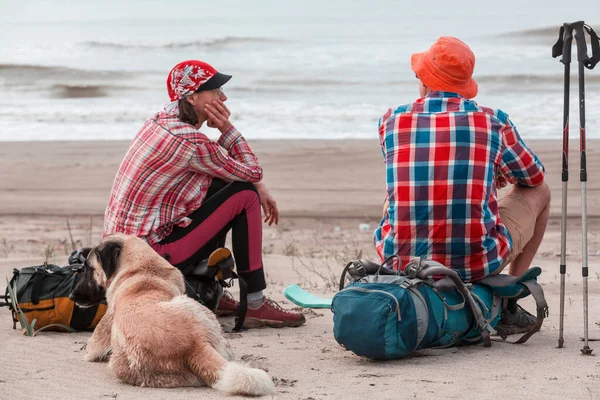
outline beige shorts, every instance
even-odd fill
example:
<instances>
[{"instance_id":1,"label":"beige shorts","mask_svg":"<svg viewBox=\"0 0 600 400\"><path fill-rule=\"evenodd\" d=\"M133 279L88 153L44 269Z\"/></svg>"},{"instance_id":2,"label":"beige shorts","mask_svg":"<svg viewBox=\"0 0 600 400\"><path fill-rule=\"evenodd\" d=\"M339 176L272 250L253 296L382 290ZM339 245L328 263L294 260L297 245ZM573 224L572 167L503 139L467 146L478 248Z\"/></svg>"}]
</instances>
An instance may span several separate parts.
<instances>
[{"instance_id":1,"label":"beige shorts","mask_svg":"<svg viewBox=\"0 0 600 400\"><path fill-rule=\"evenodd\" d=\"M533 238L536 221L535 213L532 208L522 195L513 193L509 193L499 200L499 212L500 218L506 227L512 239L512 247L510 255L504 260L501 267L498 271L499 272L522 252L524 247Z\"/></svg>"}]
</instances>

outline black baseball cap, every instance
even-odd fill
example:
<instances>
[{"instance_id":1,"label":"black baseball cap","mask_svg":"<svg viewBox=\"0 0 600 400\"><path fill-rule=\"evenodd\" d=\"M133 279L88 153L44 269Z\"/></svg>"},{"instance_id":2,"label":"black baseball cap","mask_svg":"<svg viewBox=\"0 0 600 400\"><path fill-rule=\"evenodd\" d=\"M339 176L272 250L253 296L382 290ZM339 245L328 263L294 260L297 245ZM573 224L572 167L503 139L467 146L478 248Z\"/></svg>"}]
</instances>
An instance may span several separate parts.
<instances>
[{"instance_id":1,"label":"black baseball cap","mask_svg":"<svg viewBox=\"0 0 600 400\"><path fill-rule=\"evenodd\" d=\"M211 78L199 87L196 91L197 92L212 90L220 88L232 78L232 75L229 75L217 72Z\"/></svg>"}]
</instances>

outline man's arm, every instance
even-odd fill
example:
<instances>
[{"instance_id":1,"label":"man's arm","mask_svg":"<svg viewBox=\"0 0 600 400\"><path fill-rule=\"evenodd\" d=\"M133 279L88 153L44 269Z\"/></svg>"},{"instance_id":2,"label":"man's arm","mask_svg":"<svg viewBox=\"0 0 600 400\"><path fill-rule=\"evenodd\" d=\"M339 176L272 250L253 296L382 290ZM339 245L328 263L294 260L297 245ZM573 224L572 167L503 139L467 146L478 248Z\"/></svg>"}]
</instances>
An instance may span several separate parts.
<instances>
[{"instance_id":1,"label":"man's arm","mask_svg":"<svg viewBox=\"0 0 600 400\"><path fill-rule=\"evenodd\" d=\"M385 141L386 125L387 121L391 115L393 110L389 109L388 110L379 120L378 123L379 140L380 140L381 149L384 159L384 163L386 160L386 146Z\"/></svg>"},{"instance_id":2,"label":"man's arm","mask_svg":"<svg viewBox=\"0 0 600 400\"><path fill-rule=\"evenodd\" d=\"M545 170L543 165L536 155L526 146L513 123L509 119L507 123L502 125L500 132L504 146L502 152L499 173L502 175L500 179L505 178L508 182L525 186L534 187L540 185L544 182L544 174Z\"/></svg>"}]
</instances>

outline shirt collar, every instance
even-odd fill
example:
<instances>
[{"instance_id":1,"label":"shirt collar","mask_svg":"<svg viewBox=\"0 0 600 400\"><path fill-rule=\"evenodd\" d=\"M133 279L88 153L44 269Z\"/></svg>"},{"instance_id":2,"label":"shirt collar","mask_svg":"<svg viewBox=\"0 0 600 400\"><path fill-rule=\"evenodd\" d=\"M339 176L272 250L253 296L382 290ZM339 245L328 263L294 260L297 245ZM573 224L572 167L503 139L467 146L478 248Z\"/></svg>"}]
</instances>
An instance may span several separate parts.
<instances>
[{"instance_id":1,"label":"shirt collar","mask_svg":"<svg viewBox=\"0 0 600 400\"><path fill-rule=\"evenodd\" d=\"M452 92L438 91L433 91L424 96L427 98L463 98L460 94Z\"/></svg>"}]
</instances>

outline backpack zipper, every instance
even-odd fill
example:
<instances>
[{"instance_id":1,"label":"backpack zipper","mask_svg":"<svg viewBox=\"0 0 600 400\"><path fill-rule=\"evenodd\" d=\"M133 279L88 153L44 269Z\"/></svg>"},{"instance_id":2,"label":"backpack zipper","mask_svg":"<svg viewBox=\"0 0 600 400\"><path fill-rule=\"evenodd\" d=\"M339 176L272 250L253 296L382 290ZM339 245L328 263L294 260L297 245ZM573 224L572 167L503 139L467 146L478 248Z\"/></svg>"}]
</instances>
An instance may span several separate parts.
<instances>
[{"instance_id":1,"label":"backpack zipper","mask_svg":"<svg viewBox=\"0 0 600 400\"><path fill-rule=\"evenodd\" d=\"M369 292L377 293L381 293L386 295L390 297L395 301L396 305L397 320L401 322L401 318L400 307L398 299L393 295L387 292L382 290L370 289L366 289L359 287L349 287L344 289L341 291L345 291L354 290L366 293L371 293Z\"/></svg>"}]
</instances>

